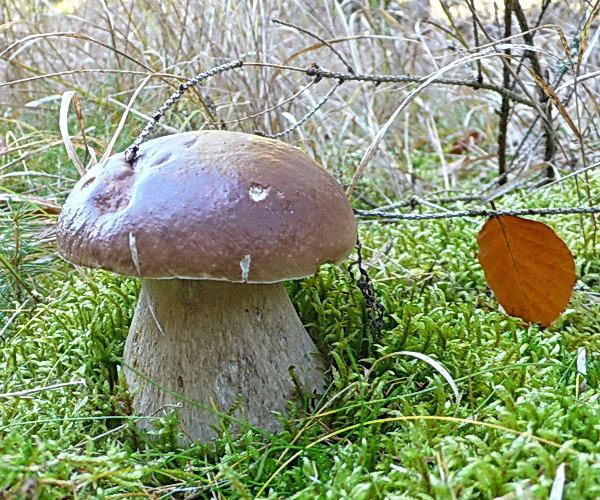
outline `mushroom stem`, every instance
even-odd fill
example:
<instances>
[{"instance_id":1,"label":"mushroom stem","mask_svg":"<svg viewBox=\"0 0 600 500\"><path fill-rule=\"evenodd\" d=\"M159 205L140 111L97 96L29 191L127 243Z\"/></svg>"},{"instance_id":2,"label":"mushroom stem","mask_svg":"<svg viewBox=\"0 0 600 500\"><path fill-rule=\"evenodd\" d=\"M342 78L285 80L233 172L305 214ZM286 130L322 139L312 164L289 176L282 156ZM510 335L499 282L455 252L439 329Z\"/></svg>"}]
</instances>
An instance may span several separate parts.
<instances>
[{"instance_id":1,"label":"mushroom stem","mask_svg":"<svg viewBox=\"0 0 600 500\"><path fill-rule=\"evenodd\" d=\"M266 430L275 431L280 426L272 411L285 411L287 403L296 393L296 385L289 372L292 367L296 378L307 392L322 390L324 385L323 361L316 355L318 351L299 319L282 284L241 284L222 281L171 279L145 279L124 351L125 375L131 392L134 396L134 408L137 413L148 416L161 414L162 410L182 401L156 386L162 386L204 406L226 412L241 399L241 404L234 416ZM213 413L183 401L179 414L183 432L193 441L205 442L216 436L219 421ZM128 366L145 375L157 385L138 377ZM141 427L149 426L146 420L142 420Z\"/></svg>"}]
</instances>

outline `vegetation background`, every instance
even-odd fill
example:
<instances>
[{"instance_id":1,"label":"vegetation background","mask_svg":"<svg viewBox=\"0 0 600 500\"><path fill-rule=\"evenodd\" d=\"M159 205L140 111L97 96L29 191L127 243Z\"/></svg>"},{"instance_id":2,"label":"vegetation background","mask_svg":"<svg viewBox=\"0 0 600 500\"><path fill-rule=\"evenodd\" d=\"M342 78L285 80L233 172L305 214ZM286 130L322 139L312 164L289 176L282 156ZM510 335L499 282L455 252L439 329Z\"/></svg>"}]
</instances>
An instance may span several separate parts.
<instances>
[{"instance_id":1,"label":"vegetation background","mask_svg":"<svg viewBox=\"0 0 600 500\"><path fill-rule=\"evenodd\" d=\"M578 281L569 309L546 330L508 316L499 309L476 260L476 234L484 220L474 217L408 220L400 215L478 208L491 199L501 209L598 206L600 28L597 1L340 1L118 0L57 2L4 0L0 12L0 498L595 498L600 497L600 310L596 220L593 215L556 215L545 219L568 244L576 258ZM358 283L357 264L324 268L315 276L287 287L303 321L331 359L331 385L322 397L291 403L282 434L266 435L251 430L233 438L224 423L220 438L210 445L178 446L176 414L156 419L157 431L150 437L138 432L119 368L123 345L140 284L100 271L74 269L57 256L53 240L59 206L80 174L67 154L60 128L66 129L83 166L128 146L180 81L225 61L242 58L245 67L206 81L167 113L156 133L218 127L275 134L286 129L314 109L336 80L308 78L304 70L311 64L347 74L347 67L327 46L293 28L272 22L272 17L294 23L331 42L357 74L425 76L435 73L454 82L422 85L408 78L390 82L345 81L312 117L282 139L305 149L346 185L358 179L351 199L356 209L399 215L361 218L362 263L385 310L382 325L375 325ZM504 7L510 3L523 9L511 17L513 37L500 42L507 33ZM76 92L69 108L61 104L67 91ZM474 89L478 74L491 88ZM523 17L535 38L523 34ZM503 63L510 50L512 73ZM539 72L534 69L532 51L538 56Z\"/></svg>"}]
</instances>

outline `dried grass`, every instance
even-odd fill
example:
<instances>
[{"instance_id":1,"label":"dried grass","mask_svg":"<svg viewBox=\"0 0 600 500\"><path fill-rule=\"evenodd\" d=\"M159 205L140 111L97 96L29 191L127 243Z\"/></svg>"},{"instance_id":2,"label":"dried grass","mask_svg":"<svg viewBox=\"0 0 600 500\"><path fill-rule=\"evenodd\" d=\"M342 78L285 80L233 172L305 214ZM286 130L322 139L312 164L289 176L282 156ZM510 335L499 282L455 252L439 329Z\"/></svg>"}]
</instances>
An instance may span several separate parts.
<instances>
[{"instance_id":1,"label":"dried grass","mask_svg":"<svg viewBox=\"0 0 600 500\"><path fill-rule=\"evenodd\" d=\"M98 144L108 144L128 100L149 73L153 78L132 105L129 125L119 144L127 144L181 80L228 60L241 57L247 64L242 70L207 81L189 99L177 105L162 123L163 130L225 126L238 130L278 133L305 115L334 84L326 80L314 85L302 73L253 63L281 64L305 69L311 61L338 72L346 69L329 49L293 29L272 23L272 17L294 22L335 43L357 73L427 75L456 61L457 51L474 47L471 15L462 2L454 2L445 11L434 1L428 11L421 2L389 2L384 9L375 3L257 0L252 2L171 0L158 3L150 0L58 3L55 10L41 0L27 4L9 0L2 9L7 22L0 33L0 75L4 116L45 127L58 139L52 110L58 110L62 93L70 89L82 93L82 112L87 121L97 127L97 116L106 116L106 126L90 133ZM404 111L405 120L395 120L378 149L370 177L384 180L388 194L401 197L430 190L432 180L410 170L414 167L397 159L410 157L416 149L438 157L444 166L446 145L473 130L481 131L490 140L480 148L483 160L462 173L459 168L449 178L444 167L434 184L443 189L461 189L461 178L476 171L481 179L491 176L498 95L464 87L432 86L428 88L425 97L417 97ZM334 94L327 105L286 139L304 147L347 182L359 159L401 101L415 88L414 84L373 85L347 82ZM584 132L597 136L597 79L590 79L576 88L577 99L569 100L566 111ZM535 32L541 67L555 73L565 53L559 30L550 26ZM548 9L545 21L557 22L567 37L582 31L585 2L573 2ZM517 105L509 130L508 147L514 152L540 111ZM483 30L480 45L500 38L499 14L481 3L476 13ZM578 72L583 75L598 70L597 25L588 32L588 46ZM517 173L539 163L535 138L519 148L527 156L510 167ZM479 61L486 81L501 82L502 61L492 57ZM557 170L567 164L570 133L559 130L562 151ZM536 97L535 81L526 71L519 71L520 87ZM453 68L452 77L469 79L476 67L474 62ZM510 39L516 57L523 55L522 37ZM534 21L540 10L539 2L529 2L528 18ZM574 89L569 85L557 94L562 98Z\"/></svg>"}]
</instances>

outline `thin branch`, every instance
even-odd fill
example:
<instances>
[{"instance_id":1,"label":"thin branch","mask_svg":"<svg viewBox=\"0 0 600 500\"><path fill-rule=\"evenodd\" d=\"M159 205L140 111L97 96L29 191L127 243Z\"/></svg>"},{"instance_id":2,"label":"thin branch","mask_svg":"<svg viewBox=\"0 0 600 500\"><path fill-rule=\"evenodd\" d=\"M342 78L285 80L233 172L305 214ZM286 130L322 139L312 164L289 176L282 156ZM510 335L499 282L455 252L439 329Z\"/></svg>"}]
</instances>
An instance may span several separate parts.
<instances>
[{"instance_id":1,"label":"thin branch","mask_svg":"<svg viewBox=\"0 0 600 500\"><path fill-rule=\"evenodd\" d=\"M507 138L510 110L510 99L503 94L499 114L499 119L497 139L498 175L498 184L502 184L506 183L506 156ZM504 38L507 39L512 35L512 22L513 0L504 0ZM511 83L511 75L510 60L506 60L503 65L503 86L505 90L509 91ZM504 52L507 58L511 58L511 49L507 48Z\"/></svg>"},{"instance_id":2,"label":"thin branch","mask_svg":"<svg viewBox=\"0 0 600 500\"><path fill-rule=\"evenodd\" d=\"M479 21L474 3L474 0L468 0L466 3L471 12L472 17L473 33L473 37L475 46L478 47L479 45L479 38L478 21ZM481 62L479 59L477 62L477 81L480 85L483 81L483 74Z\"/></svg>"},{"instance_id":3,"label":"thin branch","mask_svg":"<svg viewBox=\"0 0 600 500\"><path fill-rule=\"evenodd\" d=\"M364 211L362 210L354 210L355 215L360 219L384 219L389 221L412 220L429 220L455 218L476 217L485 217L489 218L510 215L514 216L535 215L543 216L552 215L558 215L589 214L600 213L600 206L591 206L589 207L570 207L538 209L494 210L476 209L457 211L452 211L437 213L423 213L415 214L411 213L407 214L377 210Z\"/></svg>"},{"instance_id":4,"label":"thin branch","mask_svg":"<svg viewBox=\"0 0 600 500\"><path fill-rule=\"evenodd\" d=\"M329 71L316 66L312 65L304 71L308 76L349 81L361 81L372 82L378 85L382 83L422 83L428 80L429 76L389 75L359 74L343 73ZM483 89L493 91L514 101L529 107L535 107L535 103L521 95L496 85L484 82L480 83L475 80L470 80L443 78L435 78L432 83L447 85L451 85L464 86L478 90Z\"/></svg>"},{"instance_id":5,"label":"thin branch","mask_svg":"<svg viewBox=\"0 0 600 500\"><path fill-rule=\"evenodd\" d=\"M270 138L277 138L282 137L290 133L302 125L322 107L327 101L335 91L343 82L341 79L337 84L328 91L326 95L322 97L320 101L306 114L298 121L288 128L278 133L274 134L266 134L262 132L256 132L257 135L259 135Z\"/></svg>"},{"instance_id":6,"label":"thin branch","mask_svg":"<svg viewBox=\"0 0 600 500\"><path fill-rule=\"evenodd\" d=\"M153 115L151 120L149 121L130 147L125 150L125 160L129 163L135 160L138 150L141 145L167 111L176 101L180 99L185 92L202 81L217 74L240 67L244 64L240 59L212 68L191 78L184 83L180 84L176 90Z\"/></svg>"},{"instance_id":7,"label":"thin branch","mask_svg":"<svg viewBox=\"0 0 600 500\"><path fill-rule=\"evenodd\" d=\"M332 44L327 41L314 33L308 30L297 25L279 20L280 19L273 18L272 21L274 23L286 26L292 28L313 38L317 40L331 50L338 58L344 65L349 73L354 74L355 72L351 65L347 62L340 52L335 49Z\"/></svg>"},{"instance_id":8,"label":"thin branch","mask_svg":"<svg viewBox=\"0 0 600 500\"><path fill-rule=\"evenodd\" d=\"M546 174L549 179L555 177L555 171L552 165L556 151L555 136L552 120L552 108L548 106L549 97L544 90L538 83L538 92L541 108L546 112L546 118L543 122L543 129L545 143L544 156L544 161L548 163ZM536 32L530 31L525 14L519 0L513 0L513 6L515 14L521 30L523 33L523 38L526 44L534 47L534 36ZM526 50L524 54L531 62L532 71L537 74L540 80L543 80L542 70L537 53L531 50Z\"/></svg>"},{"instance_id":9,"label":"thin branch","mask_svg":"<svg viewBox=\"0 0 600 500\"><path fill-rule=\"evenodd\" d=\"M284 99L269 107L250 115L247 115L243 117L225 121L226 120L221 120L219 123L226 126L232 124L239 124L245 121L253 120L261 116L266 115L274 111L295 100L307 90L315 84L314 81L312 81L302 87L290 96ZM244 63L244 67L252 64Z\"/></svg>"}]
</instances>

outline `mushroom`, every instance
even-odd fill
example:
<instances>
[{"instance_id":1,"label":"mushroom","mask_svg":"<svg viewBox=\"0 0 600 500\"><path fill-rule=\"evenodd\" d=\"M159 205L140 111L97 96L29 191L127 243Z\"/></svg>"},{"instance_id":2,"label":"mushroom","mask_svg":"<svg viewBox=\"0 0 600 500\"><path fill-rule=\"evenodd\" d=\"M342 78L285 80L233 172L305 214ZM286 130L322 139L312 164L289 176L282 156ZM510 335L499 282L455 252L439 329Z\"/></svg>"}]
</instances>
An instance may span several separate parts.
<instances>
[{"instance_id":1,"label":"mushroom","mask_svg":"<svg viewBox=\"0 0 600 500\"><path fill-rule=\"evenodd\" d=\"M322 263L340 263L351 252L357 237L356 221L343 189L326 170L299 149L279 141L250 134L221 131L201 131L171 135L146 142L130 164L121 152L90 169L75 185L64 206L58 222L57 243L60 255L74 264L104 269L126 276L142 278L142 288L124 351L124 371L138 414L149 416L180 402L179 416L184 431L191 440L205 442L216 436L217 417L206 407L225 412L236 406L234 415L261 429L276 430L279 424L272 412L285 410L298 385L307 392L320 391L324 386L324 363L297 315L282 283L314 274Z\"/></svg>"}]
</instances>

